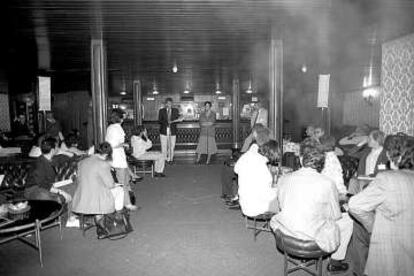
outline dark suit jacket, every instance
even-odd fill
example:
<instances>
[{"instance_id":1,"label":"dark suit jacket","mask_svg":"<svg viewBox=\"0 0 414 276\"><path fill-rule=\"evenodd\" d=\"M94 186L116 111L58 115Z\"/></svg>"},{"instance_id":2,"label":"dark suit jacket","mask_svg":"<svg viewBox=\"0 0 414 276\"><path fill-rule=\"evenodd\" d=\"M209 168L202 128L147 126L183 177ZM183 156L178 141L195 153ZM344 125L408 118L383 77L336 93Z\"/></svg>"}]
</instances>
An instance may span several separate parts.
<instances>
[{"instance_id":1,"label":"dark suit jacket","mask_svg":"<svg viewBox=\"0 0 414 276\"><path fill-rule=\"evenodd\" d=\"M26 185L24 186L28 187L33 186L37 186L49 190L52 186L55 180L56 173L52 165L52 161L47 160L42 154L35 162L27 178Z\"/></svg>"},{"instance_id":2,"label":"dark suit jacket","mask_svg":"<svg viewBox=\"0 0 414 276\"><path fill-rule=\"evenodd\" d=\"M367 146L367 148L362 156L359 161L358 170L358 175L365 175L366 165L366 160L371 150L371 148L368 148ZM374 176L379 172L378 167L378 165L382 164L386 166L387 166L388 160L384 148L378 157L375 167Z\"/></svg>"},{"instance_id":3,"label":"dark suit jacket","mask_svg":"<svg viewBox=\"0 0 414 276\"><path fill-rule=\"evenodd\" d=\"M168 119L167 108L162 108L159 112L160 133L160 134L165 135L167 135L167 127L169 126L168 121ZM177 108L172 108L171 111L171 121L175 120L179 118L179 112ZM177 131L177 123L172 123L170 126L171 135L176 135Z\"/></svg>"}]
</instances>

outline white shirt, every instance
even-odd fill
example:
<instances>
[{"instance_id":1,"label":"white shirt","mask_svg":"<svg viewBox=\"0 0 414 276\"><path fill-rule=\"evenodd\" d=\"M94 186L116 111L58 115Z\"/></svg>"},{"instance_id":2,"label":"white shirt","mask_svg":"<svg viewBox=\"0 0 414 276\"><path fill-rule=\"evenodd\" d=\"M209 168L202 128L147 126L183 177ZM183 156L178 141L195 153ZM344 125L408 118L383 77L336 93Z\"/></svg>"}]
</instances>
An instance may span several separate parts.
<instances>
[{"instance_id":1,"label":"white shirt","mask_svg":"<svg viewBox=\"0 0 414 276\"><path fill-rule=\"evenodd\" d=\"M269 204L276 199L277 194L277 190L272 187L272 176L268 168L267 163L268 162L267 158L258 153L258 148L257 144L253 144L246 153L243 154L238 160L235 165L234 171L238 174L238 186L239 202L243 213L247 216L256 216L265 213L269 211Z\"/></svg>"},{"instance_id":2,"label":"white shirt","mask_svg":"<svg viewBox=\"0 0 414 276\"><path fill-rule=\"evenodd\" d=\"M383 149L383 147L380 147L376 149L372 149L371 151L368 155L366 159L366 168L365 175L369 175L374 174L377 161L379 156Z\"/></svg>"},{"instance_id":3,"label":"white shirt","mask_svg":"<svg viewBox=\"0 0 414 276\"><path fill-rule=\"evenodd\" d=\"M346 194L347 190L344 184L343 173L342 166L339 160L334 151L330 151L332 152L326 152L325 155L325 164L323 169L321 173L331 179L335 184L340 195L341 194Z\"/></svg>"},{"instance_id":4,"label":"white shirt","mask_svg":"<svg viewBox=\"0 0 414 276\"><path fill-rule=\"evenodd\" d=\"M135 135L131 137L131 145L133 149L133 154L132 154L135 158L139 158L142 155L149 149L152 147L152 143L151 140L147 139L147 141L145 141L140 137Z\"/></svg>"},{"instance_id":5,"label":"white shirt","mask_svg":"<svg viewBox=\"0 0 414 276\"><path fill-rule=\"evenodd\" d=\"M112 167L117 168L128 168L125 152L123 147L119 145L125 142L125 133L122 127L119 123L115 123L108 126L106 135L105 140L107 142L111 145L113 150L112 157Z\"/></svg>"},{"instance_id":6,"label":"white shirt","mask_svg":"<svg viewBox=\"0 0 414 276\"><path fill-rule=\"evenodd\" d=\"M302 168L294 172L283 176L278 183L278 200L281 211L272 218L271 223L272 229L279 229L286 234L304 240L317 240L318 234L327 222L334 222L341 218L341 214L339 204L338 193L334 183L327 177L310 168ZM322 238L326 239L325 243L330 244L340 244L334 233L323 233L325 234Z\"/></svg>"}]
</instances>

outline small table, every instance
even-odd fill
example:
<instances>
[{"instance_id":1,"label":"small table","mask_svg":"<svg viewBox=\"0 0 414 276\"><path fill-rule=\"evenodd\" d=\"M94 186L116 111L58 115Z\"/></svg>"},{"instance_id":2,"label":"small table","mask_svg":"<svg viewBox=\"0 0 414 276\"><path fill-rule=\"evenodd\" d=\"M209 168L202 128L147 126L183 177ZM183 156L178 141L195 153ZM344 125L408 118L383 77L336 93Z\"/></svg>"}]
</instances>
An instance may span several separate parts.
<instances>
[{"instance_id":1,"label":"small table","mask_svg":"<svg viewBox=\"0 0 414 276\"><path fill-rule=\"evenodd\" d=\"M46 200L28 200L28 205L31 207L27 214L21 219L15 219L8 214L0 223L0 244L2 244L17 239L34 248L39 251L39 259L41 267L43 267L42 250L40 233L41 231L52 227L59 226L60 235L62 240L62 224L61 217L63 209L63 206L57 202ZM34 242L27 238L26 236L34 234L35 241Z\"/></svg>"}]
</instances>

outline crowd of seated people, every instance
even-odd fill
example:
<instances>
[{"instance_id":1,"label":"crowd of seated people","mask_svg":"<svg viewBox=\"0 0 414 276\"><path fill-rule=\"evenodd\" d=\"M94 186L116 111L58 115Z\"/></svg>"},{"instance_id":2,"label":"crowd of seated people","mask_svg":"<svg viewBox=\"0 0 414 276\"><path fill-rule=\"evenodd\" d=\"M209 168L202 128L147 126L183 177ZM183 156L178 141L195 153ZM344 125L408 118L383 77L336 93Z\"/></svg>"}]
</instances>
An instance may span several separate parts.
<instances>
[{"instance_id":1,"label":"crowd of seated people","mask_svg":"<svg viewBox=\"0 0 414 276\"><path fill-rule=\"evenodd\" d=\"M310 126L307 130L307 136L301 144L300 157L301 168L294 172L281 176L276 185L272 185L271 157L261 152L261 148L268 148L278 143L265 138L267 132L259 128L263 136L257 135L248 151L240 156L234 167L238 182L237 194L239 207L244 215L255 216L269 212L277 213L271 220L272 230L278 229L290 236L304 240L313 240L323 250L331 254L327 269L332 273L346 272L351 267L353 275L410 275L414 269L414 142L408 143L408 135L391 135L386 138L384 133L376 129L370 129L365 126L359 127L351 134L341 139L337 143L334 137L325 135L323 128ZM359 161L356 175L347 186L343 165L338 158L349 157ZM352 267L345 260L346 255L352 261Z\"/></svg>"}]
</instances>

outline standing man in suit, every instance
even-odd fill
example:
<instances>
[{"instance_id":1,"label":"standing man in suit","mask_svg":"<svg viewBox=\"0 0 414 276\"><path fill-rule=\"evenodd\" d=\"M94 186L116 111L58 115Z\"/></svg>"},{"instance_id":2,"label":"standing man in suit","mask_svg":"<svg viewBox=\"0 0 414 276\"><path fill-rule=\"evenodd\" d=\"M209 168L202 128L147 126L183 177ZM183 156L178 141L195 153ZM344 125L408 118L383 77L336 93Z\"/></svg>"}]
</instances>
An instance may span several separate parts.
<instances>
[{"instance_id":1,"label":"standing man in suit","mask_svg":"<svg viewBox=\"0 0 414 276\"><path fill-rule=\"evenodd\" d=\"M172 98L167 98L165 101L165 108L160 109L159 113L160 133L161 149L163 156L164 154L165 160L169 163L173 162L175 143L176 144L177 123L183 121L183 117L179 113L178 109L172 107Z\"/></svg>"}]
</instances>

